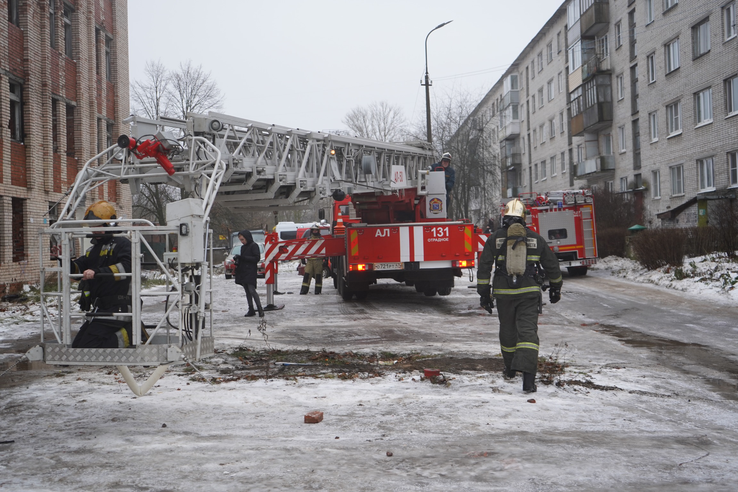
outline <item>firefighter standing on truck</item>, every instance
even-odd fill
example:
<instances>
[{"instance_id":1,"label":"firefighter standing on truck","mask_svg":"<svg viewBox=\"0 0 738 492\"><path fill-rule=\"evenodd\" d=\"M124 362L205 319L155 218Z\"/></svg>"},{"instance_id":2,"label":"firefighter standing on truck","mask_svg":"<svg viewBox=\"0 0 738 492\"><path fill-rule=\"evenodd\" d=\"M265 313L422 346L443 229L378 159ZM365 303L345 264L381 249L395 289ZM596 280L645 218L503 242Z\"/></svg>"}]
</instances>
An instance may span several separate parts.
<instances>
[{"instance_id":1,"label":"firefighter standing on truck","mask_svg":"<svg viewBox=\"0 0 738 492\"><path fill-rule=\"evenodd\" d=\"M314 292L316 295L321 294L322 288L323 260L322 258L307 258L305 268L300 294L303 295L307 294L309 290L312 277L315 277L315 290ZM317 240L321 239L321 235L319 225L316 223L311 226L309 240Z\"/></svg>"},{"instance_id":2,"label":"firefighter standing on truck","mask_svg":"<svg viewBox=\"0 0 738 492\"><path fill-rule=\"evenodd\" d=\"M72 344L76 348L123 348L131 346L131 317L116 317L112 313L131 313L131 277L119 275L131 272L131 241L126 237L113 234L105 230L110 224L107 222L99 224L91 224L93 231L91 235L92 245L84 255L71 262L72 273L82 274L79 289L81 291L80 306L83 311L88 311L87 319L81 327ZM101 200L89 206L85 213L84 219L89 221L112 220L117 219L114 207L106 201Z\"/></svg>"},{"instance_id":3,"label":"firefighter standing on truck","mask_svg":"<svg viewBox=\"0 0 738 492\"><path fill-rule=\"evenodd\" d=\"M537 322L541 304L542 269L549 281L549 297L551 304L559 301L563 281L558 260L542 236L525 227L525 206L521 200L513 199L506 204L501 227L486 242L479 262L477 288L481 306L491 313L494 306L493 296L496 301L500 326L499 338L505 367L503 375L506 379L513 379L518 371L523 373L523 392L530 393L536 391L535 378L537 370L539 343ZM494 265L494 276L490 286L490 279Z\"/></svg>"}]
</instances>

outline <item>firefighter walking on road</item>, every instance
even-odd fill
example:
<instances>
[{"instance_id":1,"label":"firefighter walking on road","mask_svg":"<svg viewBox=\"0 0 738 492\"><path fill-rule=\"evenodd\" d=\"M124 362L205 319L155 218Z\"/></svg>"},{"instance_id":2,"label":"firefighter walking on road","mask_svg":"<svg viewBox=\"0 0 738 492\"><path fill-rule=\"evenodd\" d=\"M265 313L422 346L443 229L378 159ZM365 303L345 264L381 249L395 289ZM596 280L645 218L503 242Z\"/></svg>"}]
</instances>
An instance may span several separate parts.
<instances>
[{"instance_id":1,"label":"firefighter walking on road","mask_svg":"<svg viewBox=\"0 0 738 492\"><path fill-rule=\"evenodd\" d=\"M303 295L308 294L312 278L315 277L315 289L314 293L317 295L322 293L323 262L323 258L307 258L305 268L300 294ZM317 240L321 239L320 229L317 223L311 226L309 240Z\"/></svg>"},{"instance_id":2,"label":"firefighter walking on road","mask_svg":"<svg viewBox=\"0 0 738 492\"><path fill-rule=\"evenodd\" d=\"M542 236L525 227L525 206L521 200L513 199L506 204L501 227L486 242L479 262L477 291L480 296L480 305L491 313L496 299L500 329L499 336L505 369L503 374L506 379L512 379L518 371L523 373L523 392L530 393L536 391L535 379L537 370L539 343L537 322L542 302L541 284L543 271L549 282L549 297L551 304L559 301L563 281L558 260ZM494 276L491 281L493 266Z\"/></svg>"}]
</instances>

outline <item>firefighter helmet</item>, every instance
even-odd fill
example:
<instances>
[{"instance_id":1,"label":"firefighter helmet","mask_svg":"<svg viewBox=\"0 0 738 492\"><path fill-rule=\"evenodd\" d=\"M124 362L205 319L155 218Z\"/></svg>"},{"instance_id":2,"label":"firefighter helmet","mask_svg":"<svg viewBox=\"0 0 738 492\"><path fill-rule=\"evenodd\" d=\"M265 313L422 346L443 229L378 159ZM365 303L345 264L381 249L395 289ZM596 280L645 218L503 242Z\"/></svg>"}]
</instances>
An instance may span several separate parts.
<instances>
[{"instance_id":1,"label":"firefighter helmet","mask_svg":"<svg viewBox=\"0 0 738 492\"><path fill-rule=\"evenodd\" d=\"M503 215L523 218L525 217L525 206L520 199L515 198L509 201L505 206Z\"/></svg>"},{"instance_id":2,"label":"firefighter helmet","mask_svg":"<svg viewBox=\"0 0 738 492\"><path fill-rule=\"evenodd\" d=\"M117 218L115 208L111 204L103 200L101 200L91 205L86 209L84 217L85 220L111 220Z\"/></svg>"},{"instance_id":3,"label":"firefighter helmet","mask_svg":"<svg viewBox=\"0 0 738 492\"><path fill-rule=\"evenodd\" d=\"M452 159L451 153L447 152L442 155L442 159L440 160L447 160L450 162Z\"/></svg>"},{"instance_id":4,"label":"firefighter helmet","mask_svg":"<svg viewBox=\"0 0 738 492\"><path fill-rule=\"evenodd\" d=\"M310 229L311 233L315 234L319 234L320 232L320 227L318 223L314 223L311 227Z\"/></svg>"}]
</instances>

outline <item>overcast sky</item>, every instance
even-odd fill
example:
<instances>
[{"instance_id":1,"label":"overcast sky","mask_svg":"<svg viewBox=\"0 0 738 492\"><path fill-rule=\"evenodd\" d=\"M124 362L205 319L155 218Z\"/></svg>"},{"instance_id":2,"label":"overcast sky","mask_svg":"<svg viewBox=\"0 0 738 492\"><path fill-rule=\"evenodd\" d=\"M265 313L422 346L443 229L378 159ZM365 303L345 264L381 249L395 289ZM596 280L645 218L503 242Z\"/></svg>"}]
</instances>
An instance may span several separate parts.
<instances>
[{"instance_id":1,"label":"overcast sky","mask_svg":"<svg viewBox=\"0 0 738 492\"><path fill-rule=\"evenodd\" d=\"M313 130L346 129L341 119L353 108L381 101L400 106L407 121L423 122L425 117L425 94L420 82L425 72L424 41L429 31L442 22L453 20L450 24L432 33L428 39L428 69L432 81L431 98L464 90L481 98L562 3L558 0L360 0L210 0L129 0L129 50L131 82L144 79L145 62L159 60L170 69L189 59L211 73L225 96L223 112L247 119Z\"/></svg>"}]
</instances>

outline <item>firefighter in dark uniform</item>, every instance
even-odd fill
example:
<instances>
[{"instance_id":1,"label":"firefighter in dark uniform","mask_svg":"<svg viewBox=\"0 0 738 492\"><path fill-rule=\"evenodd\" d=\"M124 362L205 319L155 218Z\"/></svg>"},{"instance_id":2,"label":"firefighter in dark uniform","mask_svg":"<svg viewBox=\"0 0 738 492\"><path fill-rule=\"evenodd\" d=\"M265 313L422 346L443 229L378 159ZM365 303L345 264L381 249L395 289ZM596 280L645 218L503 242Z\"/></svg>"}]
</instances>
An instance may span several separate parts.
<instances>
[{"instance_id":1,"label":"firefighter in dark uniform","mask_svg":"<svg viewBox=\"0 0 738 492\"><path fill-rule=\"evenodd\" d=\"M523 373L523 391L527 393L536 391L535 379L539 352L538 323L542 295L541 288L543 271L549 282L549 297L551 304L559 301L563 281L558 260L542 236L525 227L525 205L518 199L514 199L506 204L501 227L486 242L479 262L477 288L481 304L490 314L494 305L493 296L496 301L500 328L499 336L505 369L503 374L506 379L512 379L518 371ZM495 275L490 285L493 266Z\"/></svg>"},{"instance_id":2,"label":"firefighter in dark uniform","mask_svg":"<svg viewBox=\"0 0 738 492\"><path fill-rule=\"evenodd\" d=\"M104 228L109 226L109 222L101 224L90 224L94 228L100 228L92 232L92 245L85 254L71 263L72 273L83 274L78 288L81 292L80 307L90 313L73 342L72 347L79 348L122 348L131 346L131 317L115 317L112 313L131 313L131 277L119 275L131 272L131 243L128 238L106 232ZM106 201L98 201L87 208L84 220L113 220L117 218L114 207Z\"/></svg>"},{"instance_id":3,"label":"firefighter in dark uniform","mask_svg":"<svg viewBox=\"0 0 738 492\"><path fill-rule=\"evenodd\" d=\"M317 295L321 294L322 290L323 264L323 258L307 258L305 268L300 294L303 295L308 294L312 278L315 277L315 289L314 293ZM317 240L321 239L321 235L318 223L311 225L309 240Z\"/></svg>"}]
</instances>

